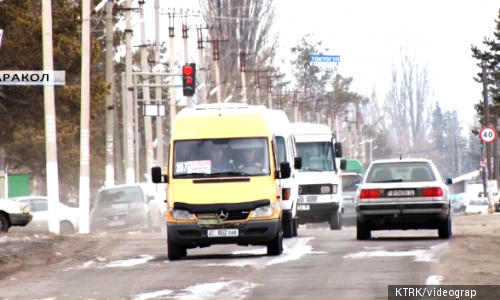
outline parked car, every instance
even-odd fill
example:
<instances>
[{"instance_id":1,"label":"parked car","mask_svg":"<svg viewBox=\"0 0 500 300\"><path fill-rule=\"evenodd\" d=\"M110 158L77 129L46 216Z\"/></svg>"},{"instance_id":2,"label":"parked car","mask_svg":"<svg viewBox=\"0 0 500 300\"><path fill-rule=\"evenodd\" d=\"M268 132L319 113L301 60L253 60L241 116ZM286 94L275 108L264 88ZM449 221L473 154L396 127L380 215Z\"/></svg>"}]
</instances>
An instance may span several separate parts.
<instances>
[{"instance_id":1,"label":"parked car","mask_svg":"<svg viewBox=\"0 0 500 300\"><path fill-rule=\"evenodd\" d=\"M0 233L4 233L8 232L11 227L23 227L30 223L34 216L31 214L29 206L25 204L16 202L9 199L2 199L0 202Z\"/></svg>"},{"instance_id":2,"label":"parked car","mask_svg":"<svg viewBox=\"0 0 500 300\"><path fill-rule=\"evenodd\" d=\"M430 159L388 159L373 161L368 169L364 179L357 192L356 199L356 210L357 214L356 225L358 241L371 238L371 231L380 230L437 229L439 238L444 239L450 238L452 234L451 219L451 200L448 185L452 185L452 178L447 178L443 181L436 167Z\"/></svg>"},{"instance_id":3,"label":"parked car","mask_svg":"<svg viewBox=\"0 0 500 300\"><path fill-rule=\"evenodd\" d=\"M466 212L473 213L477 213L488 214L489 203L487 198L483 197L477 197L475 198L470 200L467 205L466 208Z\"/></svg>"},{"instance_id":4,"label":"parked car","mask_svg":"<svg viewBox=\"0 0 500 300\"><path fill-rule=\"evenodd\" d=\"M347 172L342 172L342 192L344 212L342 215L343 224L353 224L356 218L355 201L356 193L359 185L363 179L363 175L359 173Z\"/></svg>"},{"instance_id":5,"label":"parked car","mask_svg":"<svg viewBox=\"0 0 500 300\"><path fill-rule=\"evenodd\" d=\"M49 222L48 201L48 197L42 196L26 196L24 197L20 197L12 198L10 199L26 205L29 207L33 216L33 219L27 226L13 229L13 231L20 232L49 232L48 224ZM79 215L78 208L68 206L62 203L58 203L58 209L57 214L59 215L60 233L63 234L72 234L78 231L79 223Z\"/></svg>"},{"instance_id":6,"label":"parked car","mask_svg":"<svg viewBox=\"0 0 500 300\"><path fill-rule=\"evenodd\" d=\"M165 205L164 201L160 202L150 190L146 184L126 184L103 189L99 191L94 202L91 213L90 222L90 229L92 233L101 232L140 231L146 232L157 231L161 231L163 226L166 224L160 205Z\"/></svg>"}]
</instances>

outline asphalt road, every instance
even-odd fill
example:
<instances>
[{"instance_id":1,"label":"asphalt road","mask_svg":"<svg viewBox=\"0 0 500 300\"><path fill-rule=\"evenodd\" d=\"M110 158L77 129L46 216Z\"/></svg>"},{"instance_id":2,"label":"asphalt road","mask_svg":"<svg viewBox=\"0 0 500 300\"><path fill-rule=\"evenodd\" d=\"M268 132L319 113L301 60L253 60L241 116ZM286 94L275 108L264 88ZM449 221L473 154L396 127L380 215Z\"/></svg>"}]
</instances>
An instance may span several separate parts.
<instances>
[{"instance_id":1,"label":"asphalt road","mask_svg":"<svg viewBox=\"0 0 500 300\"><path fill-rule=\"evenodd\" d=\"M169 262L166 255L166 242L164 234L140 234L127 236L124 242L114 246L109 257L96 257L92 262L66 262L51 266L44 273L18 276L9 280L0 281L0 299L159 299L163 298L176 299L326 299L387 299L387 284L424 284L431 278L430 263L438 259L448 243L438 239L436 231L399 231L375 233L373 239L368 241L356 241L354 227L345 227L338 232L327 229L300 229L299 237L285 240L284 253L277 257L267 257L263 247L214 246L209 248L189 250L187 258L181 261Z\"/></svg>"}]
</instances>

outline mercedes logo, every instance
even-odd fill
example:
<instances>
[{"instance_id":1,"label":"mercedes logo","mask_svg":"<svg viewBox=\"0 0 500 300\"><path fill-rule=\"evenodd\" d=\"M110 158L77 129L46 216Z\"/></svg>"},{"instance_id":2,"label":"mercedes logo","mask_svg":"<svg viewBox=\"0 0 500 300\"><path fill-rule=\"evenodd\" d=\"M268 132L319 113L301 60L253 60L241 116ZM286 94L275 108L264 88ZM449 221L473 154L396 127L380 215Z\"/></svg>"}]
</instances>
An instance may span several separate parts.
<instances>
[{"instance_id":1,"label":"mercedes logo","mask_svg":"<svg viewBox=\"0 0 500 300\"><path fill-rule=\"evenodd\" d=\"M225 220L227 219L229 214L226 210L222 209L218 211L217 215L220 220Z\"/></svg>"},{"instance_id":2,"label":"mercedes logo","mask_svg":"<svg viewBox=\"0 0 500 300\"><path fill-rule=\"evenodd\" d=\"M302 192L302 187L299 186L298 189L298 193L301 194Z\"/></svg>"}]
</instances>

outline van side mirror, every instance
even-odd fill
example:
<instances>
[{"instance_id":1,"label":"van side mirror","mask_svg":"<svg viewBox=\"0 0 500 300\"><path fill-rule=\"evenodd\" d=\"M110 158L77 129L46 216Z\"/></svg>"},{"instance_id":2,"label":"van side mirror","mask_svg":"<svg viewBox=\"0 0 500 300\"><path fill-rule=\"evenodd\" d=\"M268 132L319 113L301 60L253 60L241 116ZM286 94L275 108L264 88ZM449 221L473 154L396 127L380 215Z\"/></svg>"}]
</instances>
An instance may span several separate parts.
<instances>
[{"instance_id":1,"label":"van side mirror","mask_svg":"<svg viewBox=\"0 0 500 300\"><path fill-rule=\"evenodd\" d=\"M337 158L341 158L343 155L342 147L342 143L340 142L336 142L334 145L335 153L335 157Z\"/></svg>"},{"instance_id":2,"label":"van side mirror","mask_svg":"<svg viewBox=\"0 0 500 300\"><path fill-rule=\"evenodd\" d=\"M340 168L342 171L346 170L347 164L347 160L345 159L341 159L340 162Z\"/></svg>"},{"instance_id":3,"label":"van side mirror","mask_svg":"<svg viewBox=\"0 0 500 300\"><path fill-rule=\"evenodd\" d=\"M295 169L301 169L302 167L302 158L300 157L295 157L294 161L294 165Z\"/></svg>"},{"instance_id":4,"label":"van side mirror","mask_svg":"<svg viewBox=\"0 0 500 300\"><path fill-rule=\"evenodd\" d=\"M445 184L448 185L452 185L453 184L453 180L450 178L446 178L445 180Z\"/></svg>"},{"instance_id":5,"label":"van side mirror","mask_svg":"<svg viewBox=\"0 0 500 300\"><path fill-rule=\"evenodd\" d=\"M151 174L152 182L156 184L164 183L168 183L168 175L166 175L162 176L162 168L157 166L156 166L151 169ZM164 182L162 182L162 179L164 179Z\"/></svg>"},{"instance_id":6,"label":"van side mirror","mask_svg":"<svg viewBox=\"0 0 500 300\"><path fill-rule=\"evenodd\" d=\"M151 201L155 200L155 196L153 195L148 195L147 198L148 202Z\"/></svg>"},{"instance_id":7,"label":"van side mirror","mask_svg":"<svg viewBox=\"0 0 500 300\"><path fill-rule=\"evenodd\" d=\"M282 162L281 164L280 162L280 166L281 176L280 175L279 179L287 179L291 177L291 169L290 164L286 162Z\"/></svg>"}]
</instances>

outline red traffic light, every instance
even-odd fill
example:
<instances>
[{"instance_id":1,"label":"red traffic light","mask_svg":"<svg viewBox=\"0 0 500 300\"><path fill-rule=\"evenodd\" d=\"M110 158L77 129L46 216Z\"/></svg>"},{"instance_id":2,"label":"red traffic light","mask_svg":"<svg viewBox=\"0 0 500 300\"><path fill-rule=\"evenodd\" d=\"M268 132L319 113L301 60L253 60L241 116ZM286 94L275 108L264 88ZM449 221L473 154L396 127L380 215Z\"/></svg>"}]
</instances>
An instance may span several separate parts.
<instances>
[{"instance_id":1,"label":"red traffic light","mask_svg":"<svg viewBox=\"0 0 500 300\"><path fill-rule=\"evenodd\" d=\"M190 76L192 75L194 70L193 69L191 66L184 66L183 70L183 74L186 76Z\"/></svg>"}]
</instances>

